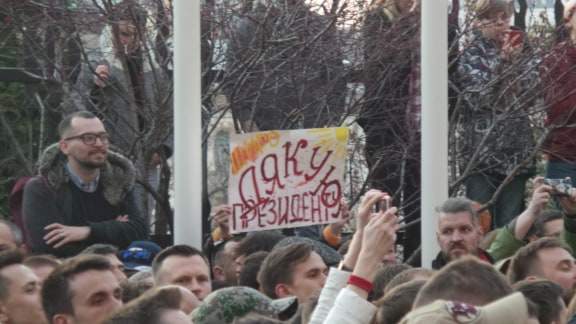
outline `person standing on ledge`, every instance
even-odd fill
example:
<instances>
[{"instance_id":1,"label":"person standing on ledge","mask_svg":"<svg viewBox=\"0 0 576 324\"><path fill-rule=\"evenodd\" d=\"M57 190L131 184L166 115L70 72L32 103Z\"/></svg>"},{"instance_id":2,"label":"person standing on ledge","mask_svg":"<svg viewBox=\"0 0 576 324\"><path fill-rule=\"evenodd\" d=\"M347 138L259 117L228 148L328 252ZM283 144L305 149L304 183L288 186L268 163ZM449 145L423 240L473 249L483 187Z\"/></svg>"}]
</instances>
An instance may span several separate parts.
<instances>
[{"instance_id":1,"label":"person standing on ledge","mask_svg":"<svg viewBox=\"0 0 576 324\"><path fill-rule=\"evenodd\" d=\"M124 249L133 241L147 239L147 227L134 200L135 170L133 165L126 157L109 150L109 136L102 122L90 112L80 111L67 116L62 121L59 126L60 141L50 146L45 150L38 163L39 174L26 184L23 203L24 220L31 242L31 248L34 253L47 253L62 257L75 255L91 244L98 243L111 244Z\"/></svg>"}]
</instances>

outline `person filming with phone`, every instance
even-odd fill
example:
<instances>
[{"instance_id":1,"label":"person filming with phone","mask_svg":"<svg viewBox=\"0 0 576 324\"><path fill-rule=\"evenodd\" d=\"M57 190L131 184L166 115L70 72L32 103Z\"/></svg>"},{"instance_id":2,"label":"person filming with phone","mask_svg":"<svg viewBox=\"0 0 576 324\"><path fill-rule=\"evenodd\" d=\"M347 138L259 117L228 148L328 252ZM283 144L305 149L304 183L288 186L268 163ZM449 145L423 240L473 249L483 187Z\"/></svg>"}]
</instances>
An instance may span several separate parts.
<instances>
[{"instance_id":1,"label":"person filming with phone","mask_svg":"<svg viewBox=\"0 0 576 324\"><path fill-rule=\"evenodd\" d=\"M464 44L458 64L458 70L462 105L461 109L462 137L461 142L462 156L471 157L463 159L462 170L466 170L469 175L465 180L467 197L483 205L489 201L510 173L515 176L508 182L490 207L494 228L502 227L523 211L525 186L526 182L535 172L535 161L531 157L535 146L529 116L534 96L527 95L539 83L539 73L534 55L527 55L527 44L523 32L512 28L510 24L514 10L512 2L505 0L477 0L474 7L474 20L471 33Z\"/></svg>"}]
</instances>

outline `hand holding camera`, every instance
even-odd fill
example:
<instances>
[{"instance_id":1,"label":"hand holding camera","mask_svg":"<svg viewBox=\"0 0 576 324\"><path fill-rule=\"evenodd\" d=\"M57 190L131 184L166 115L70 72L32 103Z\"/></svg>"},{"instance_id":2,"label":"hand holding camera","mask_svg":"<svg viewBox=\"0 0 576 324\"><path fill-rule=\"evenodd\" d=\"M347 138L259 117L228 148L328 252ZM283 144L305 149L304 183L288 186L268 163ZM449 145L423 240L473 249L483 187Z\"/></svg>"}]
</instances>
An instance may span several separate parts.
<instances>
[{"instance_id":1,"label":"hand holding camera","mask_svg":"<svg viewBox=\"0 0 576 324\"><path fill-rule=\"evenodd\" d=\"M557 179L545 178L543 183L551 187L552 187L552 195L557 196L563 197L567 197L574 196L574 189L572 186L572 182L570 177L562 179Z\"/></svg>"},{"instance_id":2,"label":"hand holding camera","mask_svg":"<svg viewBox=\"0 0 576 324\"><path fill-rule=\"evenodd\" d=\"M544 179L544 183L553 188L551 194L557 197L560 204L564 212L567 216L576 217L576 188L572 187L572 182L570 177L562 179Z\"/></svg>"},{"instance_id":3,"label":"hand holding camera","mask_svg":"<svg viewBox=\"0 0 576 324\"><path fill-rule=\"evenodd\" d=\"M534 218L539 216L549 203L554 189L546 183L544 177L538 176L532 181L534 188L530 202L527 209Z\"/></svg>"}]
</instances>

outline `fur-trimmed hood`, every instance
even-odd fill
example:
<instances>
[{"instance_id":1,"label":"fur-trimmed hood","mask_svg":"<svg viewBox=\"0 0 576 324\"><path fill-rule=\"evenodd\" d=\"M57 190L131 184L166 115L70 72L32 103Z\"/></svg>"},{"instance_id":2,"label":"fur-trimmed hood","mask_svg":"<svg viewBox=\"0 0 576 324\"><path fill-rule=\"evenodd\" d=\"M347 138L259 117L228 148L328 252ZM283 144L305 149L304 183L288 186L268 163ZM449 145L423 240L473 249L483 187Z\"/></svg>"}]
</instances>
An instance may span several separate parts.
<instances>
[{"instance_id":1,"label":"fur-trimmed hood","mask_svg":"<svg viewBox=\"0 0 576 324\"><path fill-rule=\"evenodd\" d=\"M136 171L131 161L120 154L109 150L106 164L101 168L99 184L103 186L102 190L104 197L110 204L115 205L123 201L127 194L134 186L136 178ZM55 143L46 148L38 162L38 173L45 178L47 182L53 189L57 190L64 184L70 180L65 168L67 161L67 157L60 151L58 143Z\"/></svg>"}]
</instances>

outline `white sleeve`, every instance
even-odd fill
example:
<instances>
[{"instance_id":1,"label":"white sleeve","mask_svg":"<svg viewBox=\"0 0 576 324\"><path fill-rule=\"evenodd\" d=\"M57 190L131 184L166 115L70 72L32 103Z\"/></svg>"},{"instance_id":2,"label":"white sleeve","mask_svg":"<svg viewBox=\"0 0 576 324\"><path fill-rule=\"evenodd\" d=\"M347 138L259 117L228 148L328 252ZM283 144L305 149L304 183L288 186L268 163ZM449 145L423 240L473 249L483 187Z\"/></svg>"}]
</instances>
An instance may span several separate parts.
<instances>
[{"instance_id":1,"label":"white sleeve","mask_svg":"<svg viewBox=\"0 0 576 324\"><path fill-rule=\"evenodd\" d=\"M329 323L348 324L369 324L377 310L377 307L370 302L361 297L353 291L347 288L343 288L337 296L334 307L330 311L324 323L329 324Z\"/></svg>"},{"instance_id":2,"label":"white sleeve","mask_svg":"<svg viewBox=\"0 0 576 324\"><path fill-rule=\"evenodd\" d=\"M318 303L310 319L309 324L323 324L334 304L339 292L346 286L351 273L346 271L339 270L335 268L331 268L328 277L319 297Z\"/></svg>"}]
</instances>

